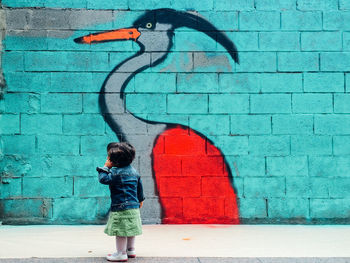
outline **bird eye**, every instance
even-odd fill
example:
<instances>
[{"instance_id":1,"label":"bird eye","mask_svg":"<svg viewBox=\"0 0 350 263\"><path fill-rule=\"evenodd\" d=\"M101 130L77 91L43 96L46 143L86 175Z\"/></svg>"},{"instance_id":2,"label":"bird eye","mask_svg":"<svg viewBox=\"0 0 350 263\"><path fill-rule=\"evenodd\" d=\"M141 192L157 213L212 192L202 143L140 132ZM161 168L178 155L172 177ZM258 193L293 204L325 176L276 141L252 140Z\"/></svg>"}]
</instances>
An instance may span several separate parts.
<instances>
[{"instance_id":1,"label":"bird eye","mask_svg":"<svg viewBox=\"0 0 350 263\"><path fill-rule=\"evenodd\" d=\"M152 28L152 23L147 23L146 26L146 28Z\"/></svg>"}]
</instances>

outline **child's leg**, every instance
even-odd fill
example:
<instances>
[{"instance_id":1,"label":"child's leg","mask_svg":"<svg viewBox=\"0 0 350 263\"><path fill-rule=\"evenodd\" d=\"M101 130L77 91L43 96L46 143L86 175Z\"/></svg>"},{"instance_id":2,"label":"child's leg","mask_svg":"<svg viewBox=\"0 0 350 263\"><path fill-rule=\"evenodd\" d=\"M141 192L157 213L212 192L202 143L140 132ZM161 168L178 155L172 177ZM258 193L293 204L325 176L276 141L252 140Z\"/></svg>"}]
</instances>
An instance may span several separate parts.
<instances>
[{"instance_id":1,"label":"child's leg","mask_svg":"<svg viewBox=\"0 0 350 263\"><path fill-rule=\"evenodd\" d=\"M127 237L122 237L116 236L116 246L118 254L126 254L127 244Z\"/></svg>"},{"instance_id":2,"label":"child's leg","mask_svg":"<svg viewBox=\"0 0 350 263\"><path fill-rule=\"evenodd\" d=\"M130 250L134 250L135 248L135 236L130 236L132 237L127 237L127 248L130 252Z\"/></svg>"}]
</instances>

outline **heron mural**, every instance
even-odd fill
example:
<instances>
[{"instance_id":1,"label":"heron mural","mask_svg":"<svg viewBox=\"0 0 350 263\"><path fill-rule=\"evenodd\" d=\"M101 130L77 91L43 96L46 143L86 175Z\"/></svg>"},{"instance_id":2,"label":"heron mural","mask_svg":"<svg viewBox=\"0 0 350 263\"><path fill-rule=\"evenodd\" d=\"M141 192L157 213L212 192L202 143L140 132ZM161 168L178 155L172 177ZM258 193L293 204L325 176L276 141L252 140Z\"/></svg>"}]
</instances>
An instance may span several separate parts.
<instances>
[{"instance_id":1,"label":"heron mural","mask_svg":"<svg viewBox=\"0 0 350 263\"><path fill-rule=\"evenodd\" d=\"M213 142L200 133L188 127L168 122L157 122L135 115L125 107L127 98L124 91L131 79L137 74L164 61L173 46L173 38L175 29L186 27L199 31L221 44L235 62L239 62L237 50L234 44L224 33L220 31L204 18L198 16L193 13L168 9L159 9L146 12L135 21L132 27L96 33L76 38L75 42L81 44L97 44L103 42L133 40L140 46L140 50L133 56L117 64L104 81L99 97L99 105L101 114L120 141L126 141L134 145L136 149L143 148L144 162L151 164L155 189L158 194L162 211L162 223L176 224L191 223L222 223L235 224L239 223L239 214L234 184L230 168L220 150L215 146ZM153 135L132 135L131 131L145 123L151 125L154 131ZM121 115L112 114L115 112L125 112ZM150 61L150 52L152 56Z\"/></svg>"}]
</instances>

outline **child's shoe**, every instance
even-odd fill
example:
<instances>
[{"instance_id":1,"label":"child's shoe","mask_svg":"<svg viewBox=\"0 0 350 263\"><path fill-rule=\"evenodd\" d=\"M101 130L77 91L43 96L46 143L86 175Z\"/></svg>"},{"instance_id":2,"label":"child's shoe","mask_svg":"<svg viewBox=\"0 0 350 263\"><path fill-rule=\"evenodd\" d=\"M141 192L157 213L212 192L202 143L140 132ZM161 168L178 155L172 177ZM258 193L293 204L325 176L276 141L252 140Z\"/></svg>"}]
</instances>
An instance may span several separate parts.
<instances>
[{"instance_id":1,"label":"child's shoe","mask_svg":"<svg viewBox=\"0 0 350 263\"><path fill-rule=\"evenodd\" d=\"M106 257L107 260L113 262L127 262L128 260L128 256L127 254L123 254L115 252L116 253L110 254L109 253Z\"/></svg>"},{"instance_id":2,"label":"child's shoe","mask_svg":"<svg viewBox=\"0 0 350 263\"><path fill-rule=\"evenodd\" d=\"M133 248L133 250L127 250L127 254L128 258L136 258L136 252Z\"/></svg>"}]
</instances>

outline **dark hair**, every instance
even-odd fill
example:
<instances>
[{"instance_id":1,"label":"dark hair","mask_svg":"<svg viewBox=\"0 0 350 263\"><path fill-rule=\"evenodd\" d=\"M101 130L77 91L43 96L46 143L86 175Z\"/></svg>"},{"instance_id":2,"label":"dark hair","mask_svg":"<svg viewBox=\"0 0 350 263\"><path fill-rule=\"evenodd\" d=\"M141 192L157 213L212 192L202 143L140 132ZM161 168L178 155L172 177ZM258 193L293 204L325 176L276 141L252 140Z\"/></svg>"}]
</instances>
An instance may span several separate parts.
<instances>
[{"instance_id":1,"label":"dark hair","mask_svg":"<svg viewBox=\"0 0 350 263\"><path fill-rule=\"evenodd\" d=\"M126 142L122 142L120 143L112 143L108 144L107 148L108 150L108 155L111 162L117 167L123 167L127 166L132 163L135 157L135 148L130 144Z\"/></svg>"}]
</instances>

